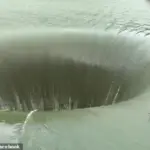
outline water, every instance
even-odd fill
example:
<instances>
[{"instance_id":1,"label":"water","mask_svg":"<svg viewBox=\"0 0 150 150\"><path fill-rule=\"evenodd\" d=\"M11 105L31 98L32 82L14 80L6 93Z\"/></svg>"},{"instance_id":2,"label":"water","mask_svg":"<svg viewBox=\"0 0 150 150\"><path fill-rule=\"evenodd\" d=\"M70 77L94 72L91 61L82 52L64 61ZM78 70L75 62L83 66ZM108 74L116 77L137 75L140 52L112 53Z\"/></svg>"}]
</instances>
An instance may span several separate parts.
<instances>
[{"instance_id":1,"label":"water","mask_svg":"<svg viewBox=\"0 0 150 150\"><path fill-rule=\"evenodd\" d=\"M136 0L132 1L126 0L114 0L113 2L109 0L100 0L102 1L94 0L88 0L84 1L84 0L79 1L79 0L75 1L71 0L72 1L66 0L62 1L58 0L50 0L52 1L46 0L42 1L38 0L34 0L26 2L27 1L12 0L14 1L5 0L0 1L1 7L0 12L1 14L0 19L0 23L1 29L6 28L17 28L30 26L31 27L37 27L41 26L48 27L64 27L87 28L113 28L117 29L119 28L122 30L129 29L146 30L149 26L149 15L150 11L148 2L145 0L140 0L137 2Z\"/></svg>"},{"instance_id":2,"label":"water","mask_svg":"<svg viewBox=\"0 0 150 150\"><path fill-rule=\"evenodd\" d=\"M92 148L98 150L99 148L116 150L119 149L125 150L126 149L133 149L142 150L140 149L149 150L149 139L150 135L149 120L149 116L148 114L150 106L149 98L149 93L144 94L134 100L129 102L124 102L117 105L107 107L97 108L92 108L84 110L75 110L71 112L55 112L42 114L37 112L31 117L25 129L25 132L22 138L19 138L23 141L25 149L35 149L40 147L44 149L67 149L65 150L74 149L84 149L89 150ZM11 127L13 126L1 124L1 128L5 129L5 132L0 131L2 139L1 140L2 142L7 141L14 141L12 140L7 140L8 136L12 135L14 130L16 130ZM44 115L47 118L43 121L40 121Z\"/></svg>"},{"instance_id":3,"label":"water","mask_svg":"<svg viewBox=\"0 0 150 150\"><path fill-rule=\"evenodd\" d=\"M49 47L61 48L57 44L51 45L54 41L61 42L71 41L75 46L69 46L62 45L64 51L52 51L53 55L61 55L65 57L73 58L78 61L81 60L90 64L95 63L107 67L115 69L123 65L129 70L136 69L142 69L144 64L146 66L140 79L142 81L137 83L131 93L137 88L144 89L143 93L137 96L129 101L111 106L84 109L71 111L55 112L36 112L31 115L25 121L24 116L20 116L7 113L5 115L0 112L0 117L7 121L0 124L0 142L23 142L25 150L47 149L62 150L73 150L77 149L82 150L97 150L101 149L108 150L142 150L150 150L149 140L150 136L149 115L150 110L149 91L149 38L144 36L149 34L149 20L150 6L147 1L141 0L137 1L123 0L117 0L113 1L107 0L102 0L72 1L66 0L62 1L58 0L45 0L41 1L37 0L27 1L12 0L14 1L1 0L0 5L0 22L1 34L0 38L1 52L1 59L12 50L10 55L18 54L20 50L37 49L37 45L42 46L38 49L43 50L40 55L44 50L45 43ZM70 35L63 39L56 36L49 31L46 27L89 28L100 29L99 45L94 46L95 33L90 36L86 36L87 31L83 34L81 31L71 30L76 36ZM15 32L8 32L7 37L3 32L20 28L22 33L18 32L18 38ZM38 45L31 44L27 46L29 41L33 41ZM118 35L117 33L124 30L128 32ZM84 50L81 41L86 45ZM24 34L22 28L27 28ZM31 31L32 27L38 30ZM134 34L142 31L143 34ZM51 44L47 39L51 38ZM134 31L135 33L131 33L128 31ZM58 30L57 35L61 34ZM103 31L107 29L107 33ZM11 123L7 124L11 119ZM28 55L31 52L27 51ZM8 116L3 118L3 115ZM70 47L72 50L70 53ZM75 39L76 43L73 42Z\"/></svg>"}]
</instances>

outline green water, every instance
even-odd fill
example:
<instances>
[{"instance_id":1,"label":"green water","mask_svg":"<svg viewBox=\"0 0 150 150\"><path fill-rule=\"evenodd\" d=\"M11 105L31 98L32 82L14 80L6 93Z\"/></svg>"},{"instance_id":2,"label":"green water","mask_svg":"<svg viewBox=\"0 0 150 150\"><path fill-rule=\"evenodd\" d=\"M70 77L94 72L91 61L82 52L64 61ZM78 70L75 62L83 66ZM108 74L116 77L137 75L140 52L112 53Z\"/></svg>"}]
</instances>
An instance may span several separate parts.
<instances>
[{"instance_id":1,"label":"green water","mask_svg":"<svg viewBox=\"0 0 150 150\"><path fill-rule=\"evenodd\" d=\"M25 122L24 121L26 117L27 113L21 112L13 112L7 111L9 112L1 111L0 114L0 121L7 122L5 123L13 124L21 122Z\"/></svg>"},{"instance_id":2,"label":"green water","mask_svg":"<svg viewBox=\"0 0 150 150\"><path fill-rule=\"evenodd\" d=\"M11 142L22 142L24 145L24 150L35 150L39 149L54 150L101 150L149 150L150 148L149 140L150 136L150 128L148 119L149 117L149 89L148 92L144 92L136 97L127 102L120 103L112 106L92 108L78 110L57 112L36 112L30 116L25 125L24 132L21 130L26 119L28 112L0 112L0 143ZM27 1L20 1L16 0L12 1L2 0L0 3L0 29L11 29L23 27L64 27L85 28L108 29L112 29L117 33L126 30L130 31L141 32L148 35L150 29L149 22L150 5L145 0L134 1L117 0L113 1L108 0L104 1L93 0L83 1L67 1L69 0L62 1L58 0L54 1L50 1L46 0L42 1L37 0ZM149 41L145 42L148 38L142 36L141 44L137 39L137 38L130 40L124 44L124 42L120 42L120 38L115 40L116 46L109 38L105 40L105 44L101 43L103 45L107 46L107 42L113 44L107 48L116 51L119 49L123 49L123 51L128 51L127 55L123 54L124 58L131 56L132 59L126 61L120 57L116 57L116 60L124 61L126 65L131 68L139 62L140 63L142 56L149 60ZM145 71L144 74L145 78L141 78L141 84L149 84L149 71ZM80 52L76 53L71 53L66 48L65 52L68 52L67 57L73 57L78 60L80 59ZM99 56L96 54L88 54L86 59L92 58L91 62L97 62ZM136 55L130 53L130 51L139 49L139 51L144 49L147 53L138 53L138 60ZM113 61L114 63L109 62L109 65L119 66L120 61ZM5 43L1 38L1 43L3 48L9 47L9 44ZM74 43L77 49L82 47L78 47L78 43ZM112 50L113 59L115 60L115 55ZM36 40L35 34L31 40ZM140 84L136 84L135 88L140 86ZM76 39L83 39L80 36ZM94 47L89 47L90 51ZM129 66L132 61L133 66ZM87 43L88 38L84 39ZM128 31L126 37L128 40ZM100 59L104 59L102 55ZM15 46L19 49L20 47Z\"/></svg>"},{"instance_id":3,"label":"green water","mask_svg":"<svg viewBox=\"0 0 150 150\"><path fill-rule=\"evenodd\" d=\"M56 149L62 150L63 149L67 150L72 149L85 149L87 150L94 149L98 150L100 148L108 150L111 149L115 150L120 149L124 150L127 149L135 149L139 150L142 149L146 150L149 149L149 137L150 133L148 112L149 112L150 101L148 100L149 92L140 96L134 100L128 102L124 102L117 105L98 108L91 108L83 110L78 110L58 112L35 112L29 119L24 129L25 132L22 135L21 125L17 124L0 124L1 129L5 130L4 132L0 129L0 138L1 142L22 142L24 145L24 149L30 150L34 149L35 150L40 148L41 150ZM7 113L3 113L3 116L10 115L6 118L9 120L10 116L17 118L19 113L15 113L12 115ZM21 118L21 114L20 117L23 121L24 115L23 113ZM16 121L16 122L20 121L19 117Z\"/></svg>"}]
</instances>

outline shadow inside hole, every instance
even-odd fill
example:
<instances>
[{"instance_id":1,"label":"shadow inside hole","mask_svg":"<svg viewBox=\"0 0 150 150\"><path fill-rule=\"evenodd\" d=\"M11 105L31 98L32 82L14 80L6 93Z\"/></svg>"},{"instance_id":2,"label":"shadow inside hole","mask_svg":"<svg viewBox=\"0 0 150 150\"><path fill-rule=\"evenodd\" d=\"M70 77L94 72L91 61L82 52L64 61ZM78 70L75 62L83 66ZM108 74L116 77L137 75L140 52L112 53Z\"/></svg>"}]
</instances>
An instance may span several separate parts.
<instances>
[{"instance_id":1,"label":"shadow inside hole","mask_svg":"<svg viewBox=\"0 0 150 150\"><path fill-rule=\"evenodd\" d=\"M0 74L0 94L1 98L4 102L8 102L11 110L18 110L29 111L34 109L45 110L57 110L55 111L61 110L81 108L94 107L103 105L107 105L115 103L132 98L141 92L141 88L139 83L141 75L140 71L135 72L123 70L113 70L107 69L97 65L87 64L82 62L74 61L71 59L66 59L54 57L37 59L36 58L32 59L17 59L12 57L7 60L7 59L1 63Z\"/></svg>"}]
</instances>

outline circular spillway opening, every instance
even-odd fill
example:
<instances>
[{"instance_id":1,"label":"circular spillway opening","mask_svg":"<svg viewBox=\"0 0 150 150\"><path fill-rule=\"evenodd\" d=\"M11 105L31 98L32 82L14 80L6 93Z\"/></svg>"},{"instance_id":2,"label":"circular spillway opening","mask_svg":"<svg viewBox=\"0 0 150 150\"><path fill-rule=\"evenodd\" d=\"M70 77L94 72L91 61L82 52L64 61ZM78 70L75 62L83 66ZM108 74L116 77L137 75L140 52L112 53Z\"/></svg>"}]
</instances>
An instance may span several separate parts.
<instances>
[{"instance_id":1,"label":"circular spillway opening","mask_svg":"<svg viewBox=\"0 0 150 150\"><path fill-rule=\"evenodd\" d=\"M49 110L55 110L69 109L93 107L111 104L130 99L141 93L147 86L145 78L146 71L145 66L149 63L148 46L145 39L141 37L125 34L120 34L120 35L113 33L89 31L74 30L40 31L35 31L29 32L17 32L16 31L12 39L13 32L8 33L2 38L0 43L1 51L0 78L0 95L2 100L9 103L11 109L34 110L32 109Z\"/></svg>"}]
</instances>

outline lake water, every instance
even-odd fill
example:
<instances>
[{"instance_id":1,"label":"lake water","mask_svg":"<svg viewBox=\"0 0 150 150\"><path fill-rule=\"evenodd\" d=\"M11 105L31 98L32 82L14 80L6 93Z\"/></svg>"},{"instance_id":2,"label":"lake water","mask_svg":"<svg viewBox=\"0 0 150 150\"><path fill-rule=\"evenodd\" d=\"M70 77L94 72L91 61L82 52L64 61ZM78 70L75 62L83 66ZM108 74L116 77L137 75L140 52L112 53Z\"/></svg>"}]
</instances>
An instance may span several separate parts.
<instances>
[{"instance_id":1,"label":"lake water","mask_svg":"<svg viewBox=\"0 0 150 150\"><path fill-rule=\"evenodd\" d=\"M106 150L149 150L150 146L149 142L150 136L150 124L149 120L150 102L149 83L145 91L145 92L131 100L110 106L84 109L78 110L58 112L34 112L26 121L21 124L15 117L19 117L17 115L13 115L14 119L16 123L0 123L0 143L13 142L22 142L24 145L24 150L34 150L38 149L47 150L97 150L101 149ZM112 1L108 0L43 0L44 1L37 0L23 1L15 0L0 0L0 29L4 31L30 27L31 28L43 28L54 27L79 28L107 30L107 34L112 31L117 33L121 31L128 31L125 33L127 40L124 51L127 50L129 55L130 50L144 49L146 51L143 56L148 63L149 61L149 37L143 35L148 35L150 32L150 20L149 16L150 10L150 4L145 0L132 1L128 0L116 0ZM136 34L134 41L130 40L129 32L139 33L139 32L144 34ZM4 113L0 113L0 117L4 120L14 120L7 114L7 118L3 118ZM122 44L118 38L115 42L118 48L121 49ZM147 71L145 77L144 84L148 83L149 71ZM139 57L131 55L138 64ZM95 58L97 54L93 54L93 58ZM112 44L112 49L116 50ZM131 64L127 62L129 68ZM89 61L91 57L92 57L87 56ZM32 37L36 40L35 35ZM114 66L118 66L117 62ZM7 45L5 42L3 46ZM83 39L80 36L79 39ZM134 46L132 48L132 42ZM68 52L68 58L70 55Z\"/></svg>"}]
</instances>

